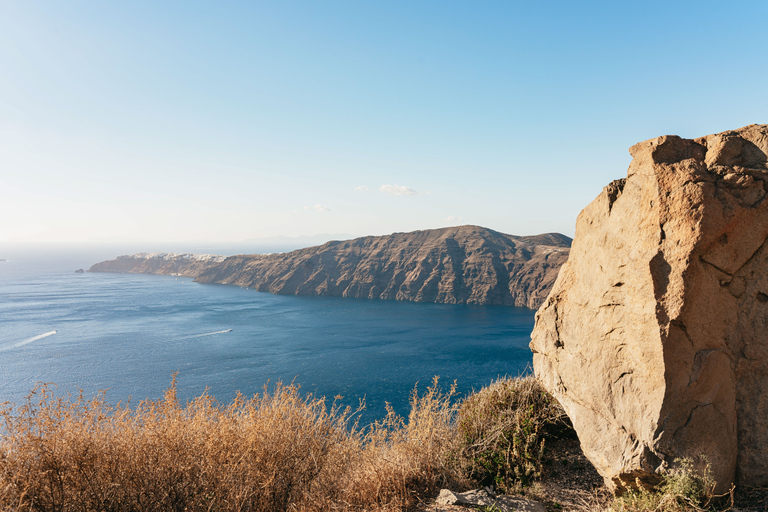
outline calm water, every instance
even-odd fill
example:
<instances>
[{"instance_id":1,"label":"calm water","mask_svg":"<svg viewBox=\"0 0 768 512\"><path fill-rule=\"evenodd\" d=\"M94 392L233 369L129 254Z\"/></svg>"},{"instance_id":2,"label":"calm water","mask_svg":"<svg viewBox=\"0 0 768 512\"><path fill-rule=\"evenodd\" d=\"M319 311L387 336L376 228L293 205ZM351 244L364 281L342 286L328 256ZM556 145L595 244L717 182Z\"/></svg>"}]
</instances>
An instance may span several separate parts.
<instances>
[{"instance_id":1,"label":"calm water","mask_svg":"<svg viewBox=\"0 0 768 512\"><path fill-rule=\"evenodd\" d=\"M9 400L18 404L37 382L55 382L60 393L82 390L89 396L106 388L108 402L160 397L170 382L172 372L178 372L179 397L189 400L205 390L221 401L229 401L238 390L247 395L259 392L267 381L297 381L304 391L330 397L343 395L343 403L354 406L365 396L367 407L364 422L383 416L387 400L402 414L407 414L408 395L417 382L422 389L437 374L446 387L455 379L461 392L479 388L502 375L518 375L530 364L529 338L535 312L521 308L464 306L310 297L277 296L231 286L197 284L186 278L116 274L75 274L68 259L68 269L6 263L0 269L0 401Z\"/></svg>"}]
</instances>

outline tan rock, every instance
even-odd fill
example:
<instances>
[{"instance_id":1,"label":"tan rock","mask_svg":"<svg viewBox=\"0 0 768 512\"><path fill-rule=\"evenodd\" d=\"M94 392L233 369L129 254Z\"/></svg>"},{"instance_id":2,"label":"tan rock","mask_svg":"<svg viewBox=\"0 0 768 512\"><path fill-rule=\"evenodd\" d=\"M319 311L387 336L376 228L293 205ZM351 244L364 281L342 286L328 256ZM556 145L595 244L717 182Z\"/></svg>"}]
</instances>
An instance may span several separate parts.
<instances>
[{"instance_id":1,"label":"tan rock","mask_svg":"<svg viewBox=\"0 0 768 512\"><path fill-rule=\"evenodd\" d=\"M734 482L752 486L768 484L768 306L768 203L766 196L768 125L751 125L740 129L692 140L667 135L637 144L630 149L633 159L626 179L613 181L578 217L572 251L544 305L539 309L531 343L536 375L564 406L579 435L584 452L613 489L656 483L656 476L677 459L706 455L720 491Z\"/></svg>"}]
</instances>

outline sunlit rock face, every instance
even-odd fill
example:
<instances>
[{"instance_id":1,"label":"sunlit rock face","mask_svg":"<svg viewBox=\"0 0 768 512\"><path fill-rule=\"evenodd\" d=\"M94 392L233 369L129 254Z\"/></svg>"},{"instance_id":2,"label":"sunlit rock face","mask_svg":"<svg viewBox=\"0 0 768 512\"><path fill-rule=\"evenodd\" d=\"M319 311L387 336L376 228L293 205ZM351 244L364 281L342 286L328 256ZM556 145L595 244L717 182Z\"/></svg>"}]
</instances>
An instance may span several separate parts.
<instances>
[{"instance_id":1,"label":"sunlit rock face","mask_svg":"<svg viewBox=\"0 0 768 512\"><path fill-rule=\"evenodd\" d=\"M196 282L231 284L284 295L314 295L456 304L509 305L534 309L539 307L549 292L569 252L570 238L559 234L547 234L532 236L513 236L477 226L462 226L328 242L322 245L279 254L224 256L155 253L142 253L96 264L89 270L93 272L119 272L181 275L196 278Z\"/></svg>"},{"instance_id":2,"label":"sunlit rock face","mask_svg":"<svg viewBox=\"0 0 768 512\"><path fill-rule=\"evenodd\" d=\"M626 178L611 183L579 215L571 253L544 305L539 309L531 341L536 375L563 405L573 421L586 454L611 487L617 489L655 483L658 474L682 458L706 455L720 491L734 483L756 486L768 484L768 218L767 181L768 125L751 125L743 128L691 140L668 135L640 143L630 149L633 159Z\"/></svg>"}]
</instances>

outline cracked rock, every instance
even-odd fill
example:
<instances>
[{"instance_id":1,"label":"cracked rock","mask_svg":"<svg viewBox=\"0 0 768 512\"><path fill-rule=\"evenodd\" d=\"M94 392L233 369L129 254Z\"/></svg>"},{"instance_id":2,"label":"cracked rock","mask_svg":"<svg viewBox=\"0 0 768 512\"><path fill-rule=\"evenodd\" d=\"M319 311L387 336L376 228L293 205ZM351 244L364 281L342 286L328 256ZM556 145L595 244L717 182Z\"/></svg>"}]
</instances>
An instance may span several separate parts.
<instances>
[{"instance_id":1,"label":"cracked rock","mask_svg":"<svg viewBox=\"0 0 768 512\"><path fill-rule=\"evenodd\" d=\"M668 135L637 144L630 149L633 159L620 193L612 182L578 217L571 253L547 299L538 312L531 343L536 375L563 405L575 427L585 453L613 490L652 486L659 481L658 474L675 467L675 461L691 457L702 469L705 455L720 493L731 485L768 486L768 320L768 206L764 184L768 177L768 125L751 125L743 128L693 140Z\"/></svg>"}]
</instances>

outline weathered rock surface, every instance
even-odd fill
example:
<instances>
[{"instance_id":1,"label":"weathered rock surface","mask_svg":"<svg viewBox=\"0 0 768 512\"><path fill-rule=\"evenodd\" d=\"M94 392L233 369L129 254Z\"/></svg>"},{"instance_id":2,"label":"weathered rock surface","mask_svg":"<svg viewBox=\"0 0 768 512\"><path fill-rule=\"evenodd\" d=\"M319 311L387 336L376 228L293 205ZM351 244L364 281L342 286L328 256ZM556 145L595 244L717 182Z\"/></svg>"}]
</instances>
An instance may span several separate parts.
<instances>
[{"instance_id":1,"label":"weathered rock surface","mask_svg":"<svg viewBox=\"0 0 768 512\"><path fill-rule=\"evenodd\" d=\"M727 489L732 481L749 486L768 485L768 271L768 204L766 200L768 125L754 125L690 141L670 135L639 143L630 149L633 159L626 178L612 183L579 215L571 254L544 305L538 311L531 344L536 375L564 406L578 433L584 452L613 489L654 483L656 473L681 458L706 455L720 490Z\"/></svg>"},{"instance_id":2,"label":"weathered rock surface","mask_svg":"<svg viewBox=\"0 0 768 512\"><path fill-rule=\"evenodd\" d=\"M194 277L197 282L232 284L283 295L314 295L399 300L422 302L511 305L532 308L537 308L548 294L560 268L568 256L570 239L564 235L512 236L476 226L455 227L329 242L323 245L279 254L231 256L221 261L200 262L189 258L133 255L94 265L90 272L128 272L184 275Z\"/></svg>"}]
</instances>

